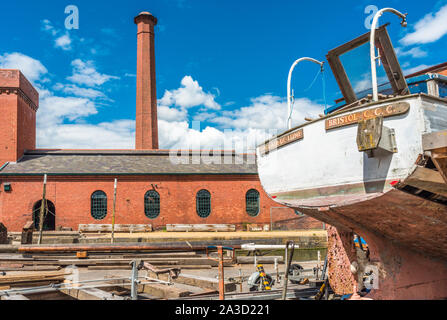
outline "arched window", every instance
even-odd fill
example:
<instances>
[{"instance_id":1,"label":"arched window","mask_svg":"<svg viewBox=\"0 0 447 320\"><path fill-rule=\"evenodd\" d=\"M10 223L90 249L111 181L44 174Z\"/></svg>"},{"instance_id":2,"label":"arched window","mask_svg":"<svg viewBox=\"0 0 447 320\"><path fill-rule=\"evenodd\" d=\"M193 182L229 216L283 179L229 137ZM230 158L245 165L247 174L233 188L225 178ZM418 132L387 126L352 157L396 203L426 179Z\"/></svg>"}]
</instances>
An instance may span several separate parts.
<instances>
[{"instance_id":1,"label":"arched window","mask_svg":"<svg viewBox=\"0 0 447 320\"><path fill-rule=\"evenodd\" d=\"M145 215L150 219L155 219L159 216L160 212L160 196L158 192L154 190L150 190L145 194L144 199L144 205Z\"/></svg>"},{"instance_id":2,"label":"arched window","mask_svg":"<svg viewBox=\"0 0 447 320\"><path fill-rule=\"evenodd\" d=\"M250 189L246 194L246 210L247 214L253 217L255 217L259 214L260 204L260 200L259 202L260 195L258 191L254 189Z\"/></svg>"},{"instance_id":3,"label":"arched window","mask_svg":"<svg viewBox=\"0 0 447 320\"><path fill-rule=\"evenodd\" d=\"M196 200L196 207L197 213L200 217L205 218L209 216L211 212L211 194L206 190L201 190L197 193Z\"/></svg>"},{"instance_id":4,"label":"arched window","mask_svg":"<svg viewBox=\"0 0 447 320\"><path fill-rule=\"evenodd\" d=\"M91 214L93 218L97 220L101 220L105 218L107 214L107 195L102 191L96 191L92 194L91 199Z\"/></svg>"}]
</instances>

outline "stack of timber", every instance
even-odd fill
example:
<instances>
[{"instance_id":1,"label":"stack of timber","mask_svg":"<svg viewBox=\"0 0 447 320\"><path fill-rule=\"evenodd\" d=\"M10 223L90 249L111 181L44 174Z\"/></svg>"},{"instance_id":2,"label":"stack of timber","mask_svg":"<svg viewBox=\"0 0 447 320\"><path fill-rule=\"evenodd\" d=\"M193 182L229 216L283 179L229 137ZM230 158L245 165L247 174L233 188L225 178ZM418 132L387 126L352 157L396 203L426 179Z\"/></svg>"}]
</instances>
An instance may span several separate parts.
<instances>
[{"instance_id":1,"label":"stack of timber","mask_svg":"<svg viewBox=\"0 0 447 320\"><path fill-rule=\"evenodd\" d=\"M236 226L231 224L167 224L166 227L166 231L169 232L232 232L236 231Z\"/></svg>"},{"instance_id":2,"label":"stack of timber","mask_svg":"<svg viewBox=\"0 0 447 320\"><path fill-rule=\"evenodd\" d=\"M60 271L52 272L22 272L19 274L10 275L6 274L7 275L0 276L0 286L1 290L7 290L11 288L15 288L20 287L20 288L27 287L61 283L72 273L64 270Z\"/></svg>"},{"instance_id":3,"label":"stack of timber","mask_svg":"<svg viewBox=\"0 0 447 320\"><path fill-rule=\"evenodd\" d=\"M67 244L78 243L82 237L80 233L76 231L43 231L42 244ZM9 232L9 236L11 237L13 244L21 244L23 239L22 240L22 236L23 232ZM32 243L36 244L39 236L39 232L34 230L31 234Z\"/></svg>"},{"instance_id":4,"label":"stack of timber","mask_svg":"<svg viewBox=\"0 0 447 320\"><path fill-rule=\"evenodd\" d=\"M151 224L115 224L113 228L114 232L131 233L139 233L152 232L153 230ZM112 233L112 224L80 224L78 230L82 233Z\"/></svg>"},{"instance_id":5,"label":"stack of timber","mask_svg":"<svg viewBox=\"0 0 447 320\"><path fill-rule=\"evenodd\" d=\"M210 269L218 266L218 262L206 257L206 255L195 252L167 252L145 253L107 253L103 252L85 253L79 252L77 253L60 253L54 254L42 253L15 255L0 254L0 271L17 271L58 270L65 267L72 266L87 268L90 270L131 270L130 263L134 260L142 260L160 268L174 267L178 267L182 269ZM225 262L225 266L231 266L233 262Z\"/></svg>"}]
</instances>

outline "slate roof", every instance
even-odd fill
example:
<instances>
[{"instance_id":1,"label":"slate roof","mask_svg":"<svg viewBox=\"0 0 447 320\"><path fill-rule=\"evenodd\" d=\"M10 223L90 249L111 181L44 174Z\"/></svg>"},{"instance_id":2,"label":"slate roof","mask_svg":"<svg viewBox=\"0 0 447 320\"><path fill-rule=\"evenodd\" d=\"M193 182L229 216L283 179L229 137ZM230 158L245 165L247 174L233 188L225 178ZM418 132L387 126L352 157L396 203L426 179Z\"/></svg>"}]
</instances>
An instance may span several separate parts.
<instances>
[{"instance_id":1,"label":"slate roof","mask_svg":"<svg viewBox=\"0 0 447 320\"><path fill-rule=\"evenodd\" d=\"M245 175L256 175L257 171L254 154L236 154L232 152L223 152L215 159L220 159L221 163L211 163L205 159L198 157L198 152L185 151L182 155L186 155L187 162L182 164L180 155L171 157L169 151L163 150L150 150L144 151L130 150L34 150L27 151L17 163L9 163L0 170L0 176L40 175L44 174L53 175L178 175L202 175L209 174L222 175L226 174ZM194 163L193 158L200 159L200 164ZM209 159L214 159L211 152Z\"/></svg>"}]
</instances>

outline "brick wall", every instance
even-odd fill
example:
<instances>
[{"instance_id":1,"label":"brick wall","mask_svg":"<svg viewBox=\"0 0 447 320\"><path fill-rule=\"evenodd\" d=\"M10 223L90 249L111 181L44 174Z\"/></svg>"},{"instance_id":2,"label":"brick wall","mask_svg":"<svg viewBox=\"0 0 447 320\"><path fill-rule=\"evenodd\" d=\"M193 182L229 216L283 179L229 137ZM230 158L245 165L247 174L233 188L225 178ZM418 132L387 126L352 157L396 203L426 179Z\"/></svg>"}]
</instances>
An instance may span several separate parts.
<instances>
[{"instance_id":1,"label":"brick wall","mask_svg":"<svg viewBox=\"0 0 447 320\"><path fill-rule=\"evenodd\" d=\"M264 193L257 176L128 176L118 178L116 209L116 224L152 224L154 228L161 228L167 224L212 224L221 223L236 224L239 230L244 223L270 224L270 208L279 206ZM55 177L49 176L47 187L47 199L55 204L56 212L56 227L60 226L67 227L77 230L79 224L90 224L94 223L111 224L113 197L113 187L114 177L81 176L77 177ZM2 183L7 182L11 183L12 189L11 193L0 190L0 219L10 231L20 231L24 224L32 218L32 209L35 203L41 199L43 177L11 177L0 179ZM104 220L96 220L91 216L90 205L90 197L95 190L103 190L108 196L108 214ZM144 215L144 196L147 191L152 189L152 183L160 195L160 202L161 212L158 218L151 220ZM207 189L211 194L212 211L208 218L200 218L196 212L196 193L202 189ZM247 214L245 208L245 193L252 188L257 189L260 193L260 214L256 217L252 217ZM280 221L296 217L294 210L287 208L282 208Z\"/></svg>"}]
</instances>

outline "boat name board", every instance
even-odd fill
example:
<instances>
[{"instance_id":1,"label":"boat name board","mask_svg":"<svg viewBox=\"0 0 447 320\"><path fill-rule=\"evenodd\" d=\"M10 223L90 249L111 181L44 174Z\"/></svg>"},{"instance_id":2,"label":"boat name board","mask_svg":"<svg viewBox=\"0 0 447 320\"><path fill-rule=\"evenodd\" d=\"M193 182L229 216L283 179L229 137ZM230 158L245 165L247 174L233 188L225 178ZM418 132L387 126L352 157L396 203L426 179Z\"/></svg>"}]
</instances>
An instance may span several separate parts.
<instances>
[{"instance_id":1,"label":"boat name board","mask_svg":"<svg viewBox=\"0 0 447 320\"><path fill-rule=\"evenodd\" d=\"M326 120L325 125L326 130L329 130L353 124L363 120L371 119L377 117L387 117L394 116L406 113L409 110L410 104L406 102L400 102L398 103L392 104L371 109L367 109L363 111L353 113L329 119Z\"/></svg>"},{"instance_id":2,"label":"boat name board","mask_svg":"<svg viewBox=\"0 0 447 320\"><path fill-rule=\"evenodd\" d=\"M263 155L275 150L286 145L296 141L304 138L304 134L303 129L298 129L300 130L294 131L292 132L272 140L260 147L260 153Z\"/></svg>"}]
</instances>

